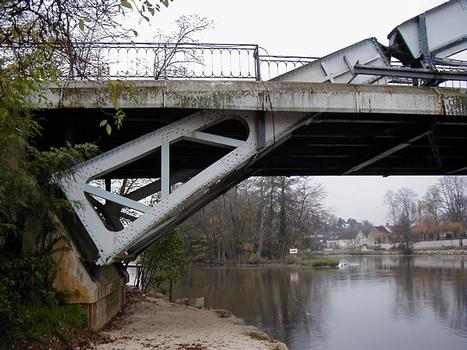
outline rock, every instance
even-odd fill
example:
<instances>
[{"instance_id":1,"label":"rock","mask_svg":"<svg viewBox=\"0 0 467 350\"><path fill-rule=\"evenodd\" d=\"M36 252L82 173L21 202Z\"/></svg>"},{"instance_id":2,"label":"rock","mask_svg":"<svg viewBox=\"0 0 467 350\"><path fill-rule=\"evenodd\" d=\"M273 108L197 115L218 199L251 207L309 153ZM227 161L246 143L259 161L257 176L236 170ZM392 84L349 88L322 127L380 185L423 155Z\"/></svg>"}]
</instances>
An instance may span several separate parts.
<instances>
[{"instance_id":1,"label":"rock","mask_svg":"<svg viewBox=\"0 0 467 350\"><path fill-rule=\"evenodd\" d=\"M288 347L283 343L278 341L274 341L272 348L274 350L288 350Z\"/></svg>"},{"instance_id":2,"label":"rock","mask_svg":"<svg viewBox=\"0 0 467 350\"><path fill-rule=\"evenodd\" d=\"M232 312L229 311L224 309L215 309L214 312L221 318L227 318L232 316Z\"/></svg>"},{"instance_id":3,"label":"rock","mask_svg":"<svg viewBox=\"0 0 467 350\"><path fill-rule=\"evenodd\" d=\"M188 303L188 305L193 307L198 308L200 309L204 307L204 297L200 297L198 298L189 298Z\"/></svg>"},{"instance_id":4,"label":"rock","mask_svg":"<svg viewBox=\"0 0 467 350\"><path fill-rule=\"evenodd\" d=\"M233 316L230 318L232 323L236 325L245 325L245 321L242 319L238 318L234 316Z\"/></svg>"},{"instance_id":5,"label":"rock","mask_svg":"<svg viewBox=\"0 0 467 350\"><path fill-rule=\"evenodd\" d=\"M176 298L175 303L182 305L189 305L189 299L187 298L183 298L179 299L177 299Z\"/></svg>"}]
</instances>

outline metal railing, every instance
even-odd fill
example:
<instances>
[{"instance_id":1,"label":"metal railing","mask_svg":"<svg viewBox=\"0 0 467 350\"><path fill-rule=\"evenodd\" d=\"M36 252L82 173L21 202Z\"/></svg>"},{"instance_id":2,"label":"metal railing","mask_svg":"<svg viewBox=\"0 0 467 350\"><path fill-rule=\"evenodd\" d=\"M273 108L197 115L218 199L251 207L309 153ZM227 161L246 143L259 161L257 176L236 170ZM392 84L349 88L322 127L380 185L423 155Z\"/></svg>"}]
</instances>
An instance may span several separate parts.
<instances>
[{"instance_id":1,"label":"metal railing","mask_svg":"<svg viewBox=\"0 0 467 350\"><path fill-rule=\"evenodd\" d=\"M91 73L91 77L99 78L170 79L243 79L256 80L260 79L257 63L259 49L257 45L240 44L236 45L226 44L180 43L94 43L92 44L79 44L79 48L84 48L87 52L88 61L98 69Z\"/></svg>"},{"instance_id":2,"label":"metal railing","mask_svg":"<svg viewBox=\"0 0 467 350\"><path fill-rule=\"evenodd\" d=\"M169 43L118 42L114 43L79 43L74 45L74 51L78 53L76 61L72 63L63 62L63 77L74 79L149 79L153 80L176 79L198 79L261 80L267 80L315 60L318 57L280 56L273 56L259 53L262 49L256 44L222 44L200 43Z\"/></svg>"},{"instance_id":3,"label":"metal railing","mask_svg":"<svg viewBox=\"0 0 467 350\"><path fill-rule=\"evenodd\" d=\"M258 45L250 44L219 44L197 43L95 43L93 44L80 44L80 48L85 50L91 62L96 62L98 68L93 75L97 78L174 79L206 79L267 80L315 60L318 57L278 56L260 54L261 49Z\"/></svg>"},{"instance_id":4,"label":"metal railing","mask_svg":"<svg viewBox=\"0 0 467 350\"><path fill-rule=\"evenodd\" d=\"M264 49L254 44L230 44L186 43L102 42L100 43L75 43L71 49L61 48L54 50L56 60L60 62L61 78L78 80L101 79L130 79L165 80L169 79L226 80L269 80L319 59L319 57L287 56L268 55ZM414 85L414 79L419 79L419 75L408 71L403 74L390 70L401 68L400 62L391 62L391 67L379 67L389 69L384 72L373 70L369 67L361 66L361 72L356 74L373 76L370 84L399 85ZM466 67L439 65L438 73L458 71L457 76L454 80L445 79L441 86L458 87L466 88ZM10 59L35 50L38 45L23 45L10 50L2 48L1 57ZM73 52L72 59L66 52ZM411 79L410 74L415 75Z\"/></svg>"}]
</instances>

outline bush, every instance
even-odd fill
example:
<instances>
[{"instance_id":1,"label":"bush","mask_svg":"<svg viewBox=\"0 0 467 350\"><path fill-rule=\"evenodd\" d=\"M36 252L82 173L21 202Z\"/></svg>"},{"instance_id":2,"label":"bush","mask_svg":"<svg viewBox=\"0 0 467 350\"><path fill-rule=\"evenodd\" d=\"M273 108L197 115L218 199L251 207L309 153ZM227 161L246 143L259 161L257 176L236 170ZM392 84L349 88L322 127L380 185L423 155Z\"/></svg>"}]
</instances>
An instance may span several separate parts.
<instances>
[{"instance_id":1,"label":"bush","mask_svg":"<svg viewBox=\"0 0 467 350\"><path fill-rule=\"evenodd\" d=\"M51 282L54 276L55 264L50 255L38 255L13 257L5 255L0 255L0 316L0 338L2 342L0 348L5 349L23 348L25 344L39 342L46 337L56 337L66 343L69 339L73 328L83 328L87 326L87 317L81 305L66 305L64 295L54 290Z\"/></svg>"},{"instance_id":2,"label":"bush","mask_svg":"<svg viewBox=\"0 0 467 350\"><path fill-rule=\"evenodd\" d=\"M300 258L305 260L309 260L317 258L316 257L314 252L308 251L309 252L304 252L300 254Z\"/></svg>"},{"instance_id":3,"label":"bush","mask_svg":"<svg viewBox=\"0 0 467 350\"><path fill-rule=\"evenodd\" d=\"M285 263L291 265L295 264L297 263L299 259L295 256L287 256L285 259Z\"/></svg>"},{"instance_id":4,"label":"bush","mask_svg":"<svg viewBox=\"0 0 467 350\"><path fill-rule=\"evenodd\" d=\"M330 258L320 258L322 259L317 259L313 264L314 267L334 267L338 266L339 262L337 260Z\"/></svg>"},{"instance_id":5,"label":"bush","mask_svg":"<svg viewBox=\"0 0 467 350\"><path fill-rule=\"evenodd\" d=\"M317 259L304 259L299 261L298 263L303 266L320 267L335 267L340 263L336 260L331 258L321 258Z\"/></svg>"},{"instance_id":6,"label":"bush","mask_svg":"<svg viewBox=\"0 0 467 350\"><path fill-rule=\"evenodd\" d=\"M188 270L189 264L184 236L178 227L170 232L163 238L152 245L140 255L137 262L140 266L137 276L137 284L140 289L145 292L152 290L153 291L159 290L165 283L170 283L171 285L181 278Z\"/></svg>"},{"instance_id":7,"label":"bush","mask_svg":"<svg viewBox=\"0 0 467 350\"><path fill-rule=\"evenodd\" d=\"M258 254L254 253L252 253L249 258L248 261L249 264L265 264L269 263L269 259L266 257L259 256Z\"/></svg>"}]
</instances>

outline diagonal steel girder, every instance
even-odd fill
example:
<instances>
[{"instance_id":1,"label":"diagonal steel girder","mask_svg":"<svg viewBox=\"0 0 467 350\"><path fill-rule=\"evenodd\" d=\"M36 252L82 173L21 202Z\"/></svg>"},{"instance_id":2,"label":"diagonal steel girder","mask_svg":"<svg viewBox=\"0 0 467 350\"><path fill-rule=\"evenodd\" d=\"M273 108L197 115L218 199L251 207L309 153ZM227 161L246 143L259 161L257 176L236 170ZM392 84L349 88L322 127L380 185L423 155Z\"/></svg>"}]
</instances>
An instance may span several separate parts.
<instances>
[{"instance_id":1,"label":"diagonal steel girder","mask_svg":"<svg viewBox=\"0 0 467 350\"><path fill-rule=\"evenodd\" d=\"M253 112L201 111L122 145L77 166L72 171L72 175L58 180L67 198L73 203L78 203L73 208L98 250L97 264L102 265L125 258L129 252L139 252L181 221L194 210L242 178L231 180L236 173L244 173L249 165L287 139L295 130L313 117L304 113ZM138 196L125 196L110 192L94 185L92 181L134 161L144 157L157 149L161 149L161 175L157 186L147 186L145 195L160 190L160 200L151 206L137 200ZM225 147L232 149L225 156L202 170L172 191L170 187L170 145L182 140L187 140ZM110 231L92 205L96 203L95 196L117 206L129 208L142 214L122 229L118 231ZM203 132L203 130L228 119L238 119L248 128L248 137L243 140Z\"/></svg>"}]
</instances>

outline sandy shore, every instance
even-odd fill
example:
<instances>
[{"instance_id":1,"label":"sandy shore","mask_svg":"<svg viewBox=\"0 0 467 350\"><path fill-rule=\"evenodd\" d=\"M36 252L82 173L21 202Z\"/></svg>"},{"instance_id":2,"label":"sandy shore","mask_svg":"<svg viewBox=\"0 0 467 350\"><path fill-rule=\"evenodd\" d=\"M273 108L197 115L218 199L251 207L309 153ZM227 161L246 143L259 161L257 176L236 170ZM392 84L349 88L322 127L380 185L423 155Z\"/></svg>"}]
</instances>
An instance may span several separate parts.
<instances>
[{"instance_id":1,"label":"sandy shore","mask_svg":"<svg viewBox=\"0 0 467 350\"><path fill-rule=\"evenodd\" d=\"M119 350L154 349L195 350L242 350L246 349L255 350L283 350L288 348L283 344L273 341L266 335L254 327L245 325L243 321L233 316L227 317L221 317L213 310L199 309L188 306L171 303L161 298L155 298L142 295L138 295L133 297L121 315L102 331L103 343L92 345L90 349L101 350Z\"/></svg>"}]
</instances>

